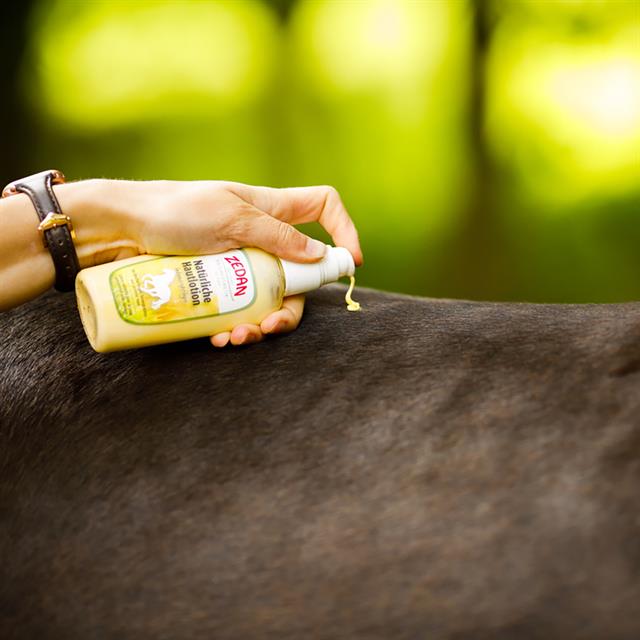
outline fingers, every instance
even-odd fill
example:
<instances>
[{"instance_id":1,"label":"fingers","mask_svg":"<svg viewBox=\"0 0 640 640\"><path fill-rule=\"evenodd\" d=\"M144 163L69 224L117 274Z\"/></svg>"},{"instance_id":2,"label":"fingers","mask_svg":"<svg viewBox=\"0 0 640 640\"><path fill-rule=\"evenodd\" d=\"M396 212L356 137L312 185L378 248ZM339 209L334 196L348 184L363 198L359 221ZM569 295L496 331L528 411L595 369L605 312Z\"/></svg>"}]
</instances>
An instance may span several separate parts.
<instances>
[{"instance_id":1,"label":"fingers","mask_svg":"<svg viewBox=\"0 0 640 640\"><path fill-rule=\"evenodd\" d=\"M322 186L283 188L257 187L235 184L231 187L235 193L260 210L290 225L317 221L327 230L336 245L346 247L352 254L357 265L361 265L363 261L357 230L335 188L328 186Z\"/></svg>"},{"instance_id":2,"label":"fingers","mask_svg":"<svg viewBox=\"0 0 640 640\"><path fill-rule=\"evenodd\" d=\"M231 334L230 332L224 332L211 336L210 340L213 346L220 348L226 346L229 342Z\"/></svg>"},{"instance_id":3,"label":"fingers","mask_svg":"<svg viewBox=\"0 0 640 640\"><path fill-rule=\"evenodd\" d=\"M215 335L210 338L212 345L220 348L225 346L230 343L235 346L250 344L261 341L264 337L259 326L251 324L242 324L237 326L230 332L223 332Z\"/></svg>"},{"instance_id":4,"label":"fingers","mask_svg":"<svg viewBox=\"0 0 640 640\"><path fill-rule=\"evenodd\" d=\"M271 333L284 333L292 331L296 329L303 315L305 297L302 295L296 295L285 298L281 309L271 314L263 320L260 326L261 331L266 334Z\"/></svg>"},{"instance_id":5,"label":"fingers","mask_svg":"<svg viewBox=\"0 0 640 640\"><path fill-rule=\"evenodd\" d=\"M230 340L231 344L236 346L258 342L263 339L263 335L259 327L259 326L251 324L242 324L234 327L230 335Z\"/></svg>"},{"instance_id":6,"label":"fingers","mask_svg":"<svg viewBox=\"0 0 640 640\"><path fill-rule=\"evenodd\" d=\"M298 295L285 298L281 309L267 316L259 326L251 324L242 324L237 326L230 332L222 332L209 338L213 346L221 348L229 344L236 346L254 343L262 340L266 334L286 333L296 329L302 317L304 308L305 295Z\"/></svg>"},{"instance_id":7,"label":"fingers","mask_svg":"<svg viewBox=\"0 0 640 640\"><path fill-rule=\"evenodd\" d=\"M242 246L251 246L260 248L281 258L299 262L306 262L315 261L323 257L326 251L326 247L322 242L312 239L299 231L289 224L257 210L253 215L242 224L235 240Z\"/></svg>"}]
</instances>

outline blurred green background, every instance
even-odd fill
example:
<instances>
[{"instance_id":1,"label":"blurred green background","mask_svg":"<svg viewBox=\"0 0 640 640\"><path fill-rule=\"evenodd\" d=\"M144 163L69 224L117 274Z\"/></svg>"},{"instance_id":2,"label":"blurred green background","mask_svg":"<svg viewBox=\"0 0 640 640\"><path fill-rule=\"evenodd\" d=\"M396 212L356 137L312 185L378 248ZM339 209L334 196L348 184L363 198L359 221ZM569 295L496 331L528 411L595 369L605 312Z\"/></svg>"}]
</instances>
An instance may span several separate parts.
<instances>
[{"instance_id":1,"label":"blurred green background","mask_svg":"<svg viewBox=\"0 0 640 640\"><path fill-rule=\"evenodd\" d=\"M223 179L275 186L331 184L338 188L359 229L366 259L357 282L362 285L424 295L477 299L588 302L640 299L640 2L636 0L500 0L475 3L463 0L110 1L34 0L10 4L2 26L2 182L53 166L75 179L98 176L126 178ZM304 229L322 238L319 228Z\"/></svg>"}]
</instances>

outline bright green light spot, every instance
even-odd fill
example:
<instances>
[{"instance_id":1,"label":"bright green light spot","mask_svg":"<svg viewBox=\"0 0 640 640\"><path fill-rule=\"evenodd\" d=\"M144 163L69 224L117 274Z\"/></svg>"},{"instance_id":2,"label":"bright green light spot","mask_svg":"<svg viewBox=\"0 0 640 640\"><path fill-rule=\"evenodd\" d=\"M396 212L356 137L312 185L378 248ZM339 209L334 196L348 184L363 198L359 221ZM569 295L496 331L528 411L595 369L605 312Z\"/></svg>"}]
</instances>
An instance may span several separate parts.
<instances>
[{"instance_id":1,"label":"bright green light spot","mask_svg":"<svg viewBox=\"0 0 640 640\"><path fill-rule=\"evenodd\" d=\"M228 109L251 101L263 91L272 71L275 34L275 21L263 4L255 2L97 2L81 4L62 0L51 7L51 3L44 3L34 33L34 55L39 82L38 105L63 122L93 128L97 128L173 115L192 115Z\"/></svg>"},{"instance_id":2,"label":"bright green light spot","mask_svg":"<svg viewBox=\"0 0 640 640\"><path fill-rule=\"evenodd\" d=\"M304 35L305 41L298 43L312 60L316 78L311 78L323 88L328 84L340 92L373 88L390 87L399 88L422 82L425 75L440 63L450 29L450 3L441 1L425 2L412 2L405 0L369 0L365 2L301 2L296 15L296 32Z\"/></svg>"},{"instance_id":3,"label":"bright green light spot","mask_svg":"<svg viewBox=\"0 0 640 640\"><path fill-rule=\"evenodd\" d=\"M589 199L608 199L637 189L640 179L640 51L637 45L638 30L625 28L609 38L582 38L558 40L556 34L547 34L534 28L523 29L506 22L498 32L490 53L488 68L488 104L487 127L494 153L514 171L520 182L537 201L552 207L578 204Z\"/></svg>"},{"instance_id":4,"label":"bright green light spot","mask_svg":"<svg viewBox=\"0 0 640 640\"><path fill-rule=\"evenodd\" d=\"M617 146L619 142L616 138L637 137L640 130L640 59L624 58L603 60L599 59L577 61L573 64L562 66L550 73L545 91L547 99L557 97L558 111L567 118L569 125L569 116L576 127L582 129L585 135L602 138L602 142L612 142Z\"/></svg>"}]
</instances>

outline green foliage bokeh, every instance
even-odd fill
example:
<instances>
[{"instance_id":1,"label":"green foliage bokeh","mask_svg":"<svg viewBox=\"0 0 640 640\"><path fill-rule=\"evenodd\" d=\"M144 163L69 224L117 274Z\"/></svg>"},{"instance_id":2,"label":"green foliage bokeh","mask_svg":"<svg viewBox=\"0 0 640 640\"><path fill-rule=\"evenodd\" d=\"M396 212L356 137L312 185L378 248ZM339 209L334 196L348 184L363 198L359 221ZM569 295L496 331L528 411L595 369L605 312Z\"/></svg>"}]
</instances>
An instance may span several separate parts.
<instances>
[{"instance_id":1,"label":"green foliage bokeh","mask_svg":"<svg viewBox=\"0 0 640 640\"><path fill-rule=\"evenodd\" d=\"M24 101L39 132L40 144L30 152L38 166L59 166L72 178L99 176L139 179L221 179L276 186L331 183L338 188L360 231L366 260L358 283L411 293L455 297L560 301L606 301L640 298L640 20L630 1L592 1L543 3L526 0L488 3L482 12L465 0L326 0L287 2L110 1L86 3L58 0L39 4L32 15L30 44L24 64ZM304 230L327 239L316 226Z\"/></svg>"}]
</instances>

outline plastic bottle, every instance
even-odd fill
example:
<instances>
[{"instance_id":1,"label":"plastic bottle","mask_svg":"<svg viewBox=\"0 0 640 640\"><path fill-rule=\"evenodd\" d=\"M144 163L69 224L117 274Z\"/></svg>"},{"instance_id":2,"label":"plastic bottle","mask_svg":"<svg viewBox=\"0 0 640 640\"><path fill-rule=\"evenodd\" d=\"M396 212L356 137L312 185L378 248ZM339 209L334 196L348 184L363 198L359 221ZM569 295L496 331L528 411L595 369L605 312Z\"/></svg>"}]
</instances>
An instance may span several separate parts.
<instances>
[{"instance_id":1,"label":"plastic bottle","mask_svg":"<svg viewBox=\"0 0 640 640\"><path fill-rule=\"evenodd\" d=\"M320 262L303 264L280 259L259 249L250 248L227 251L219 254L195 256L140 256L84 269L77 275L76 294L81 319L91 346L99 353L196 338L226 331L241 323L259 324L266 316L280 308L284 296L307 292L345 276L353 276L355 269L353 258L347 249L328 246L325 256Z\"/></svg>"}]
</instances>

